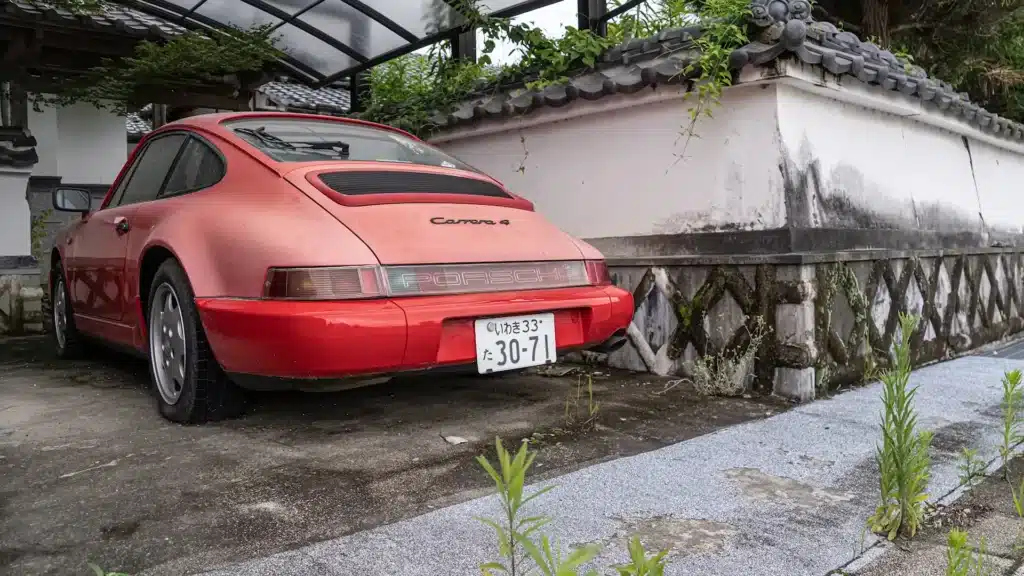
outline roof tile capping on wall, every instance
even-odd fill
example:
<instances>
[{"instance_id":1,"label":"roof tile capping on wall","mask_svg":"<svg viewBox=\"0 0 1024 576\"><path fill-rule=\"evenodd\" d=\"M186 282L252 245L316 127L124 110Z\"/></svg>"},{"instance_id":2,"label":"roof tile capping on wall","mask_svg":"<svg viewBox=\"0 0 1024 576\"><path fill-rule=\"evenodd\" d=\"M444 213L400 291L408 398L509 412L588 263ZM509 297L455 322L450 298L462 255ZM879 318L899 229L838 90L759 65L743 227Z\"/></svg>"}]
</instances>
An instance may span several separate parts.
<instances>
[{"instance_id":1,"label":"roof tile capping on wall","mask_svg":"<svg viewBox=\"0 0 1024 576\"><path fill-rule=\"evenodd\" d=\"M766 66L781 58L794 58L837 75L849 75L869 84L932 104L941 112L998 137L1018 141L1024 140L1024 126L985 110L954 89L949 83L929 77L924 70L869 42L863 41L852 33L838 30L832 23L813 21L809 0L752 0L752 41L731 53L730 66L738 70L749 65ZM649 38L629 40L608 50L594 69L581 72L564 83L538 90L516 87L481 94L467 100L448 113L438 113L433 119L442 131L487 120L523 115L544 107L561 107L577 99L592 100L615 94L628 94L660 84L675 84L690 81L693 75L689 67L700 55L693 40L701 35L700 26L664 30Z\"/></svg>"},{"instance_id":2,"label":"roof tile capping on wall","mask_svg":"<svg viewBox=\"0 0 1024 576\"><path fill-rule=\"evenodd\" d=\"M37 144L36 139L25 129L18 127L0 127L0 166L18 168L28 168L35 165L38 161L38 156L35 148Z\"/></svg>"}]
</instances>

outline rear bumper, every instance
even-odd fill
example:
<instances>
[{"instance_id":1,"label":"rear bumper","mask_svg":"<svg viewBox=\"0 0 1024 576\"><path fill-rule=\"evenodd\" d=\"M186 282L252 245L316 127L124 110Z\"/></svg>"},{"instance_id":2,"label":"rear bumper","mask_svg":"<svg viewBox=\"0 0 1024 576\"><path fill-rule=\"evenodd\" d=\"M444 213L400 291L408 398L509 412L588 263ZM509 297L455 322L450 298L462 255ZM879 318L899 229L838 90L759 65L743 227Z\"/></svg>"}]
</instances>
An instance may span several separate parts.
<instances>
[{"instance_id":1,"label":"rear bumper","mask_svg":"<svg viewBox=\"0 0 1024 576\"><path fill-rule=\"evenodd\" d=\"M213 352L226 372L246 375L292 379L327 379L395 373L475 363L474 318L553 311L556 321L556 340L559 352L614 345L630 322L634 311L631 294L617 287L603 286L549 290L340 302L310 302L243 300L222 298L196 299L200 315Z\"/></svg>"}]
</instances>

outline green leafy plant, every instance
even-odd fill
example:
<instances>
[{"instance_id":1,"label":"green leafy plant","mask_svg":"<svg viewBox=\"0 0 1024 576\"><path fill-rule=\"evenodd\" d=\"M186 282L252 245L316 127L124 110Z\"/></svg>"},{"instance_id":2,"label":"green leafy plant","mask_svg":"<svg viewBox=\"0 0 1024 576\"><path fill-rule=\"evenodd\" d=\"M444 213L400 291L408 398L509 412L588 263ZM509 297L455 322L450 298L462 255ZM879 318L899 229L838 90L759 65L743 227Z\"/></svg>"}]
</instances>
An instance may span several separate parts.
<instances>
[{"instance_id":1,"label":"green leafy plant","mask_svg":"<svg viewBox=\"0 0 1024 576\"><path fill-rule=\"evenodd\" d=\"M491 464L485 456L478 456L477 461L493 480L502 505L504 516L500 521L477 518L495 530L502 562L488 562L480 566L483 576L506 574L510 576L524 576L538 571L544 576L579 576L581 567L595 558L601 551L600 545L590 544L575 548L566 555L548 535L540 533L540 529L550 522L550 518L542 515L524 517L523 508L530 502L551 490L554 486L548 486L535 491L528 496L523 496L526 475L537 453L528 450L528 443L524 442L514 456L503 445L500 439L495 440L498 468ZM649 556L638 538L633 538L629 544L630 563L615 567L621 576L663 576L667 550ZM598 576L596 570L588 570L585 576Z\"/></svg>"},{"instance_id":2,"label":"green leafy plant","mask_svg":"<svg viewBox=\"0 0 1024 576\"><path fill-rule=\"evenodd\" d=\"M880 502L875 512L868 520L869 527L875 532L885 534L891 540L901 533L913 538L922 523L930 474L930 461L929 450L932 433L917 431L917 418L913 405L917 389L909 387L909 379L912 370L910 340L918 324L918 317L900 313L900 341L894 345L893 365L879 375L883 385L882 397L884 408L881 421L882 441L877 450L876 458L880 474Z\"/></svg>"},{"instance_id":3,"label":"green leafy plant","mask_svg":"<svg viewBox=\"0 0 1024 576\"><path fill-rule=\"evenodd\" d=\"M1014 509L1020 521L1018 524L1018 530L1013 547L1015 552L1020 552L1024 547L1024 477L1022 477L1021 482L1018 488L1014 488L1013 482L1009 482L1011 491Z\"/></svg>"},{"instance_id":4,"label":"green leafy plant","mask_svg":"<svg viewBox=\"0 0 1024 576\"><path fill-rule=\"evenodd\" d=\"M621 42L633 38L646 38L652 36L665 29L679 27L692 23L694 19L694 11L693 0L649 0L639 4L616 19L607 23L607 36L617 42ZM610 0L608 9L615 9L621 7L626 0Z\"/></svg>"},{"instance_id":5,"label":"green leafy plant","mask_svg":"<svg viewBox=\"0 0 1024 576\"><path fill-rule=\"evenodd\" d=\"M1002 382L1003 393L1002 404L1002 426L1001 443L999 448L1003 466L1004 477L1009 481L1009 464L1013 448L1023 439L1020 431L1021 419L1020 415L1022 404L1022 397L1021 380L1022 374L1020 370L1014 370L1005 373Z\"/></svg>"},{"instance_id":6,"label":"green leafy plant","mask_svg":"<svg viewBox=\"0 0 1024 576\"><path fill-rule=\"evenodd\" d=\"M521 566L524 560L521 554L521 543L551 520L545 516L522 517L521 511L526 504L554 488L554 486L547 486L536 491L528 496L524 496L524 488L526 475L537 454L529 451L527 443L523 443L516 454L512 456L504 447L500 439L496 439L497 469L482 455L477 457L477 461L495 483L496 489L502 504L504 515L501 523L485 518L477 518L495 530L499 543L499 553L507 563L492 562L480 566L484 574L491 574L495 571L513 576L525 573Z\"/></svg>"},{"instance_id":7,"label":"green leafy plant","mask_svg":"<svg viewBox=\"0 0 1024 576\"><path fill-rule=\"evenodd\" d=\"M53 210L48 208L42 211L37 215L32 217L30 233L32 254L41 261L43 254L43 249L42 242L46 235L46 221L52 214Z\"/></svg>"},{"instance_id":8,"label":"green leafy plant","mask_svg":"<svg viewBox=\"0 0 1024 576\"><path fill-rule=\"evenodd\" d=\"M747 346L741 350L726 350L718 354L700 356L694 361L692 381L697 391L705 395L738 396L748 391L749 376L748 371L757 356L768 333L763 317L757 316L752 319L752 328L746 327L750 338Z\"/></svg>"},{"instance_id":9,"label":"green leafy plant","mask_svg":"<svg viewBox=\"0 0 1024 576\"><path fill-rule=\"evenodd\" d=\"M600 404L594 401L592 375L586 374L586 385L584 386L582 377L578 378L576 386L570 390L567 396L565 406L565 419L566 427L581 430L588 430L593 428L596 424ZM585 387L586 398L582 398Z\"/></svg>"},{"instance_id":10,"label":"green leafy plant","mask_svg":"<svg viewBox=\"0 0 1024 576\"><path fill-rule=\"evenodd\" d=\"M960 472L959 478L960 484L968 487L972 487L978 484L985 476L986 462L977 456L977 450L964 447L961 452L958 468Z\"/></svg>"},{"instance_id":11,"label":"green leafy plant","mask_svg":"<svg viewBox=\"0 0 1024 576\"><path fill-rule=\"evenodd\" d=\"M80 102L124 113L127 105L145 103L167 92L193 90L200 86L231 88L222 84L224 77L232 74L259 73L282 54L276 47L277 40L270 25L261 25L246 29L235 28L206 33L188 31L165 42L143 41L136 45L133 57L118 59L104 59L101 64L79 74L57 80L48 95L35 95L34 104L37 108L42 105L64 106Z\"/></svg>"},{"instance_id":12,"label":"green leafy plant","mask_svg":"<svg viewBox=\"0 0 1024 576\"><path fill-rule=\"evenodd\" d=\"M437 127L433 115L449 113L452 107L478 93L504 85L524 84L531 89L541 89L552 84L565 81L570 73L595 66L600 55L615 42L611 39L598 36L589 31L568 27L560 38L548 38L541 29L525 23L513 23L510 19L493 17L482 13L476 0L449 0L449 4L464 17L466 25L480 31L485 39L481 57L475 62L453 57L448 41L433 45L427 53L409 55L374 68L371 72L370 88L366 96L367 106L360 118L392 125L421 136L427 135ZM502 66L493 66L490 56L499 40L511 43L519 57L518 63Z\"/></svg>"},{"instance_id":13,"label":"green leafy plant","mask_svg":"<svg viewBox=\"0 0 1024 576\"><path fill-rule=\"evenodd\" d=\"M946 553L947 559L946 576L986 576L990 574L991 570L986 560L986 542L983 537L979 543L979 549L976 553L968 544L968 532L957 529L952 529L947 536L947 546Z\"/></svg>"},{"instance_id":14,"label":"green leafy plant","mask_svg":"<svg viewBox=\"0 0 1024 576\"><path fill-rule=\"evenodd\" d=\"M701 35L694 40L695 47L699 50L699 57L684 70L684 74L695 77L695 91L696 101L689 109L689 123L680 136L685 138L682 150L677 156L677 160L682 159L690 141L696 134L696 125L701 117L713 117L712 107L719 103L724 90L733 83L733 71L730 65L730 57L734 49L748 43L747 27L751 13L749 0L700 0L687 3L695 13L702 27Z\"/></svg>"},{"instance_id":15,"label":"green leafy plant","mask_svg":"<svg viewBox=\"0 0 1024 576\"><path fill-rule=\"evenodd\" d=\"M120 572L107 572L99 566L93 563L89 563L89 566L96 576L132 576L128 574Z\"/></svg>"},{"instance_id":16,"label":"green leafy plant","mask_svg":"<svg viewBox=\"0 0 1024 576\"><path fill-rule=\"evenodd\" d=\"M648 555L638 537L635 536L629 540L628 549L631 563L614 567L620 576L663 576L666 565L666 558L668 551L664 550L652 555Z\"/></svg>"}]
</instances>

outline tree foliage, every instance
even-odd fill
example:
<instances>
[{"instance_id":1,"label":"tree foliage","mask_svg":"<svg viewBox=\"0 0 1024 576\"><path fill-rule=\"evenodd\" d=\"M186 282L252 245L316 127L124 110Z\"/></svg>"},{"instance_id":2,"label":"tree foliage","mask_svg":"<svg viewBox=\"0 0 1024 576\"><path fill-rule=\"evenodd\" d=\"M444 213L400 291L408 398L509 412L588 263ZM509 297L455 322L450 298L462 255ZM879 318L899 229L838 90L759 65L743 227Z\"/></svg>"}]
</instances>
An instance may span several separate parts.
<instances>
[{"instance_id":1,"label":"tree foliage","mask_svg":"<svg viewBox=\"0 0 1024 576\"><path fill-rule=\"evenodd\" d=\"M276 46L277 40L268 24L247 29L233 28L209 32L187 31L166 41L142 41L135 45L133 56L125 58L104 58L100 64L80 73L52 78L46 95L36 95L36 104L65 105L82 102L121 112L129 105L159 101L160 95L172 91L189 91L198 89L229 90L232 83L238 81L237 75L259 74L283 54ZM102 0L49 0L41 4L85 15L105 10Z\"/></svg>"},{"instance_id":2,"label":"tree foliage","mask_svg":"<svg viewBox=\"0 0 1024 576\"><path fill-rule=\"evenodd\" d=\"M433 115L448 113L454 105L481 91L502 89L518 85L539 89L565 80L574 72L596 65L598 57L614 43L613 39L600 37L588 31L568 27L560 38L548 38L542 30L527 23L514 23L509 19L492 17L481 13L474 0L451 0L451 4L464 16L467 23L481 32L485 39L481 57L476 62L454 58L447 42L433 45L427 54L409 54L372 69L366 110L359 116L364 119L396 126L418 135L425 135L435 128ZM519 57L517 63L501 66L493 65L490 57L499 39L511 43Z\"/></svg>"},{"instance_id":3,"label":"tree foliage","mask_svg":"<svg viewBox=\"0 0 1024 576\"><path fill-rule=\"evenodd\" d=\"M968 93L972 100L994 112L1019 121L1024 120L1024 0L818 0L814 15L820 20L828 20L867 39L875 40L882 46L908 55L933 76L943 80Z\"/></svg>"}]
</instances>

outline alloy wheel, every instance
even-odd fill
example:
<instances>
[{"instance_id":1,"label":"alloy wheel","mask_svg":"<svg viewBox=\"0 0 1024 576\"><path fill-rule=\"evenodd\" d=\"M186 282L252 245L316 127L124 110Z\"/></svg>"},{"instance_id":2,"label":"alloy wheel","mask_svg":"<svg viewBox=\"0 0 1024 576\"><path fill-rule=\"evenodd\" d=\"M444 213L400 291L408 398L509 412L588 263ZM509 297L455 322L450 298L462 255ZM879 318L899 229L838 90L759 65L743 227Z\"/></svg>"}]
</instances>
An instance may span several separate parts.
<instances>
[{"instance_id":1,"label":"alloy wheel","mask_svg":"<svg viewBox=\"0 0 1024 576\"><path fill-rule=\"evenodd\" d=\"M186 360L186 344L182 312L177 294L170 284L164 282L156 290L150 308L149 331L150 356L153 374L159 392L166 403L172 405L177 402L185 384Z\"/></svg>"},{"instance_id":2,"label":"alloy wheel","mask_svg":"<svg viewBox=\"0 0 1024 576\"><path fill-rule=\"evenodd\" d=\"M67 306L65 285L63 279L59 279L54 292L53 318L55 334L58 344L61 349L65 348L67 344Z\"/></svg>"}]
</instances>

